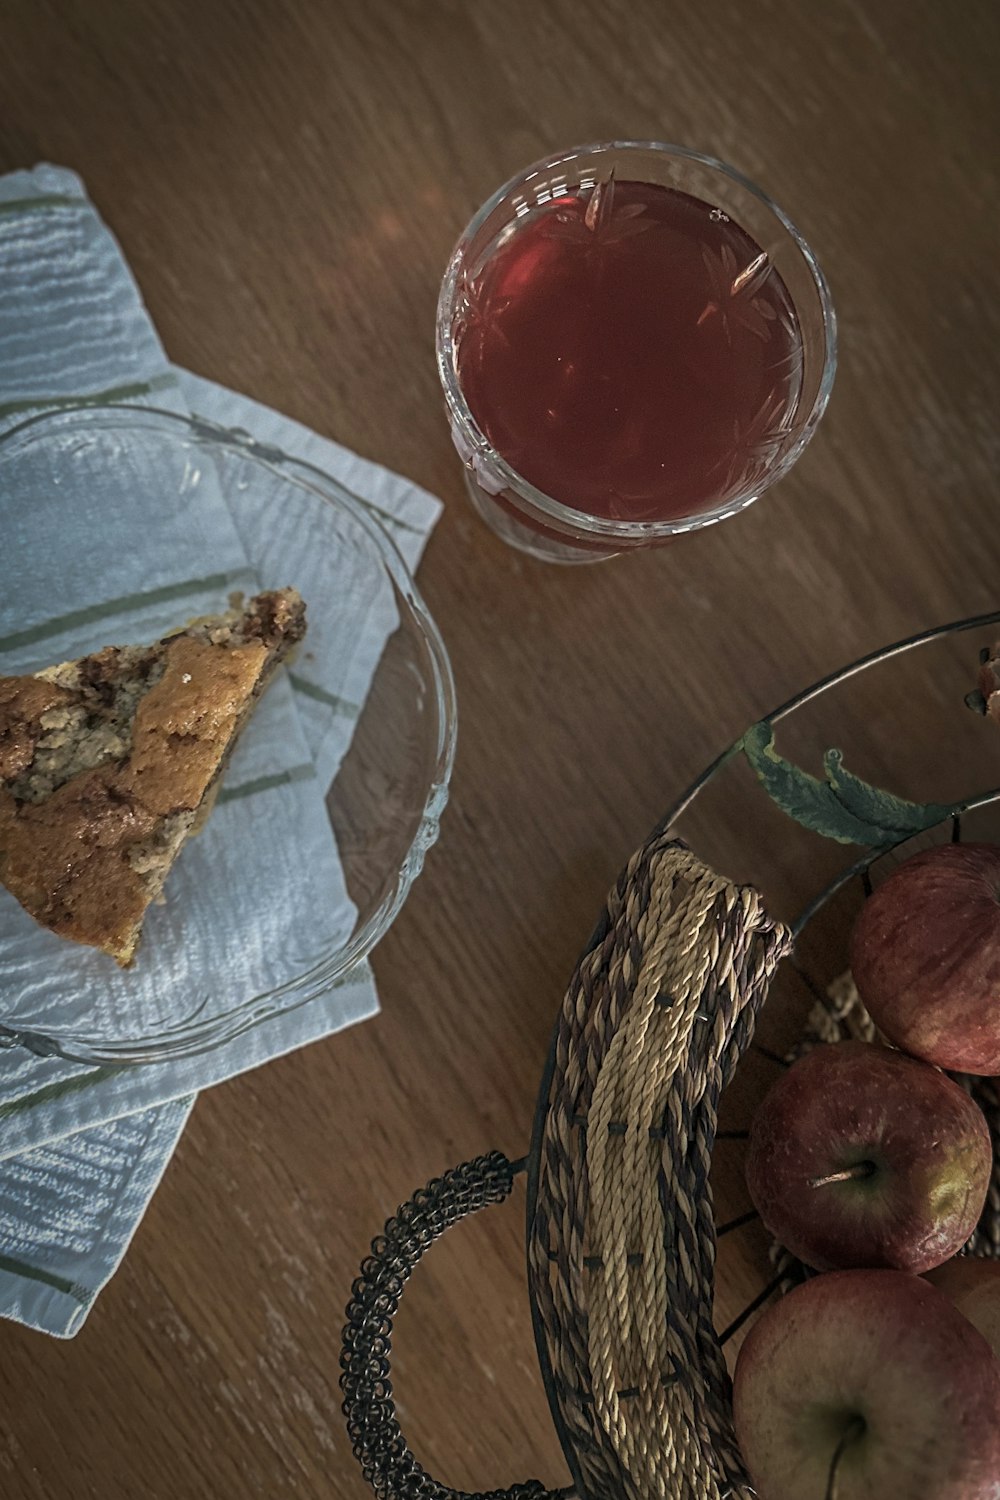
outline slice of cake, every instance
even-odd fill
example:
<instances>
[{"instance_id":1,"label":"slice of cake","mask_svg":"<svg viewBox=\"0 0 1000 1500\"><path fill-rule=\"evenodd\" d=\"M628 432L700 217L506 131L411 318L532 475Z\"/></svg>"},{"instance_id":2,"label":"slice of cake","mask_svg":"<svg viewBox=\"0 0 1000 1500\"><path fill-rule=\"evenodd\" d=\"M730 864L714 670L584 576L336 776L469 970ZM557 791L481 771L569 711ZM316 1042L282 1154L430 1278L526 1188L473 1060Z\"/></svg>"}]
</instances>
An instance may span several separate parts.
<instances>
[{"instance_id":1,"label":"slice of cake","mask_svg":"<svg viewBox=\"0 0 1000 1500\"><path fill-rule=\"evenodd\" d=\"M132 962L147 906L156 899L185 840L207 816L221 772L243 726L276 667L305 633L305 607L296 590L267 591L218 616L201 618L151 646L107 647L89 656L26 676L0 677L0 880L39 923L64 937L103 949L125 967Z\"/></svg>"}]
</instances>

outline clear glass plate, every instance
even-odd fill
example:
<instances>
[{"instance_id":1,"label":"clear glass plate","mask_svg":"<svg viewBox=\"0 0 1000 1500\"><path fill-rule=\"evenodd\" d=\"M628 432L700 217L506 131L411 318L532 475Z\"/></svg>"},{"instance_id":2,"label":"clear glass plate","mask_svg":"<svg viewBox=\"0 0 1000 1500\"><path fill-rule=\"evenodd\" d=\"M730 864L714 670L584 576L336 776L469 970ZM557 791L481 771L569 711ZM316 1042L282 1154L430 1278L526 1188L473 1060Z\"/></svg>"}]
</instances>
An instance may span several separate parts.
<instances>
[{"instance_id":1,"label":"clear glass plate","mask_svg":"<svg viewBox=\"0 0 1000 1500\"><path fill-rule=\"evenodd\" d=\"M379 513L329 476L243 434L149 408L107 407L65 411L29 420L0 441L0 493L4 511L0 613L0 675L27 672L112 644L150 641L195 616L224 608L230 592L295 585L306 599L309 629L296 658L269 686L227 769L216 808L202 832L184 849L167 882L164 904L150 909L134 968L42 931L0 887L0 1040L81 1061L150 1062L206 1050L273 1016L326 993L369 953L394 919L436 838L456 744L454 687L442 640Z\"/></svg>"}]
</instances>

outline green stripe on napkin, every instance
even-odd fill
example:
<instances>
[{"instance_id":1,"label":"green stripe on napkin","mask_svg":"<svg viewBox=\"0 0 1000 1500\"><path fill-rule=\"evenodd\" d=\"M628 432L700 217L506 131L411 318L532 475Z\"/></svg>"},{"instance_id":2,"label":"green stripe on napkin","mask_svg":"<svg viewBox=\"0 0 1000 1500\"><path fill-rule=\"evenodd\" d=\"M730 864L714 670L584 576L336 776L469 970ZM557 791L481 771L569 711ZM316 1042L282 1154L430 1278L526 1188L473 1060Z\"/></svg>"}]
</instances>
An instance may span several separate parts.
<instances>
[{"instance_id":1,"label":"green stripe on napkin","mask_svg":"<svg viewBox=\"0 0 1000 1500\"><path fill-rule=\"evenodd\" d=\"M203 592L222 589L241 578L247 580L251 571L246 568L222 572L164 586L145 592L138 592L76 610L0 639L0 651L14 650L31 645L78 626L94 623L111 615L133 611L144 607L187 597Z\"/></svg>"},{"instance_id":2,"label":"green stripe on napkin","mask_svg":"<svg viewBox=\"0 0 1000 1500\"><path fill-rule=\"evenodd\" d=\"M310 763L262 776L232 788L224 787L220 790L217 800L219 804L241 799L284 785L315 778L315 767Z\"/></svg>"},{"instance_id":3,"label":"green stripe on napkin","mask_svg":"<svg viewBox=\"0 0 1000 1500\"><path fill-rule=\"evenodd\" d=\"M73 195L53 194L39 194L23 198L13 199L0 202L0 214L11 212L30 212L57 207L74 207L90 210L90 205L85 198Z\"/></svg>"},{"instance_id":4,"label":"green stripe on napkin","mask_svg":"<svg viewBox=\"0 0 1000 1500\"><path fill-rule=\"evenodd\" d=\"M0 1104L0 1121L34 1106L78 1092L119 1073L124 1065L106 1065L92 1069L85 1073L63 1078L20 1097Z\"/></svg>"},{"instance_id":5,"label":"green stripe on napkin","mask_svg":"<svg viewBox=\"0 0 1000 1500\"><path fill-rule=\"evenodd\" d=\"M59 396L41 395L0 403L0 418L45 409L60 409L128 401L177 386L176 377L171 372L143 381L127 383L92 392ZM0 204L0 212L5 205Z\"/></svg>"},{"instance_id":6,"label":"green stripe on napkin","mask_svg":"<svg viewBox=\"0 0 1000 1500\"><path fill-rule=\"evenodd\" d=\"M89 1298L73 1282L14 1258L0 1254L0 1270L45 1284L73 1298L84 1305Z\"/></svg>"},{"instance_id":7,"label":"green stripe on napkin","mask_svg":"<svg viewBox=\"0 0 1000 1500\"><path fill-rule=\"evenodd\" d=\"M289 680L294 689L306 696L333 708L342 717L353 719L357 717L360 711L360 706L327 691L316 684L294 673L289 672Z\"/></svg>"}]
</instances>

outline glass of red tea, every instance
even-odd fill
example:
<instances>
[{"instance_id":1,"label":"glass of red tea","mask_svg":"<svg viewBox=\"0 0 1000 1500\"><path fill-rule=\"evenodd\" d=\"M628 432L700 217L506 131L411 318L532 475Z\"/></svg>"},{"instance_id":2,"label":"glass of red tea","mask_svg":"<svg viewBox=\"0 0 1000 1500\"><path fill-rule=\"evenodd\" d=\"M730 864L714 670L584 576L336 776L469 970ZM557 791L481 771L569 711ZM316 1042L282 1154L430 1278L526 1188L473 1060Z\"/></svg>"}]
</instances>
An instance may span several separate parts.
<instances>
[{"instance_id":1,"label":"glass of red tea","mask_svg":"<svg viewBox=\"0 0 1000 1500\"><path fill-rule=\"evenodd\" d=\"M459 239L444 277L438 308L437 357L455 445L465 465L467 490L478 513L503 539L544 560L568 562L597 560L711 525L749 506L796 462L826 407L836 365L835 317L826 281L808 244L783 212L739 171L679 146L640 142L613 142L574 149L537 163L510 181L482 206Z\"/></svg>"}]
</instances>

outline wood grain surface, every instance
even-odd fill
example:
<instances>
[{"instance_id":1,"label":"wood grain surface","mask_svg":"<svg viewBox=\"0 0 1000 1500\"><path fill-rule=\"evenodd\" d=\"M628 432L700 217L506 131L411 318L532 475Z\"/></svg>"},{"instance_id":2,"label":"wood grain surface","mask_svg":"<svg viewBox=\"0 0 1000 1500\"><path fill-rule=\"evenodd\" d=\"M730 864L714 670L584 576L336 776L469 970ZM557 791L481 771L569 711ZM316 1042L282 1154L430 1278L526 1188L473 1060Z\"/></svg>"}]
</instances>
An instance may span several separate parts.
<instances>
[{"instance_id":1,"label":"wood grain surface","mask_svg":"<svg viewBox=\"0 0 1000 1500\"><path fill-rule=\"evenodd\" d=\"M76 168L122 243L171 358L278 408L435 490L447 504L419 577L452 654L460 708L459 755L440 842L375 961L384 1010L377 1020L203 1095L127 1258L76 1341L64 1345L10 1325L0 1326L0 1494L13 1500L181 1500L364 1496L339 1415L338 1355L343 1306L366 1243L397 1203L438 1170L490 1146L522 1151L552 1020L570 969L619 866L692 775L750 722L796 689L858 654L924 626L996 606L1000 598L997 508L1000 312L996 293L1000 12L992 0L940 1L654 0L364 0L4 0L0 5L0 170L47 160ZM824 426L791 476L749 513L680 546L577 571L544 567L505 549L470 513L446 430L433 362L433 313L442 266L468 215L511 172L556 146L624 136L679 141L730 160L774 195L811 238L831 281L841 325L840 371ZM398 1328L395 1383L409 1439L429 1471L458 1487L490 1487L530 1476L565 1483L532 1349L523 1264L523 1195L437 1246L408 1290Z\"/></svg>"}]
</instances>

